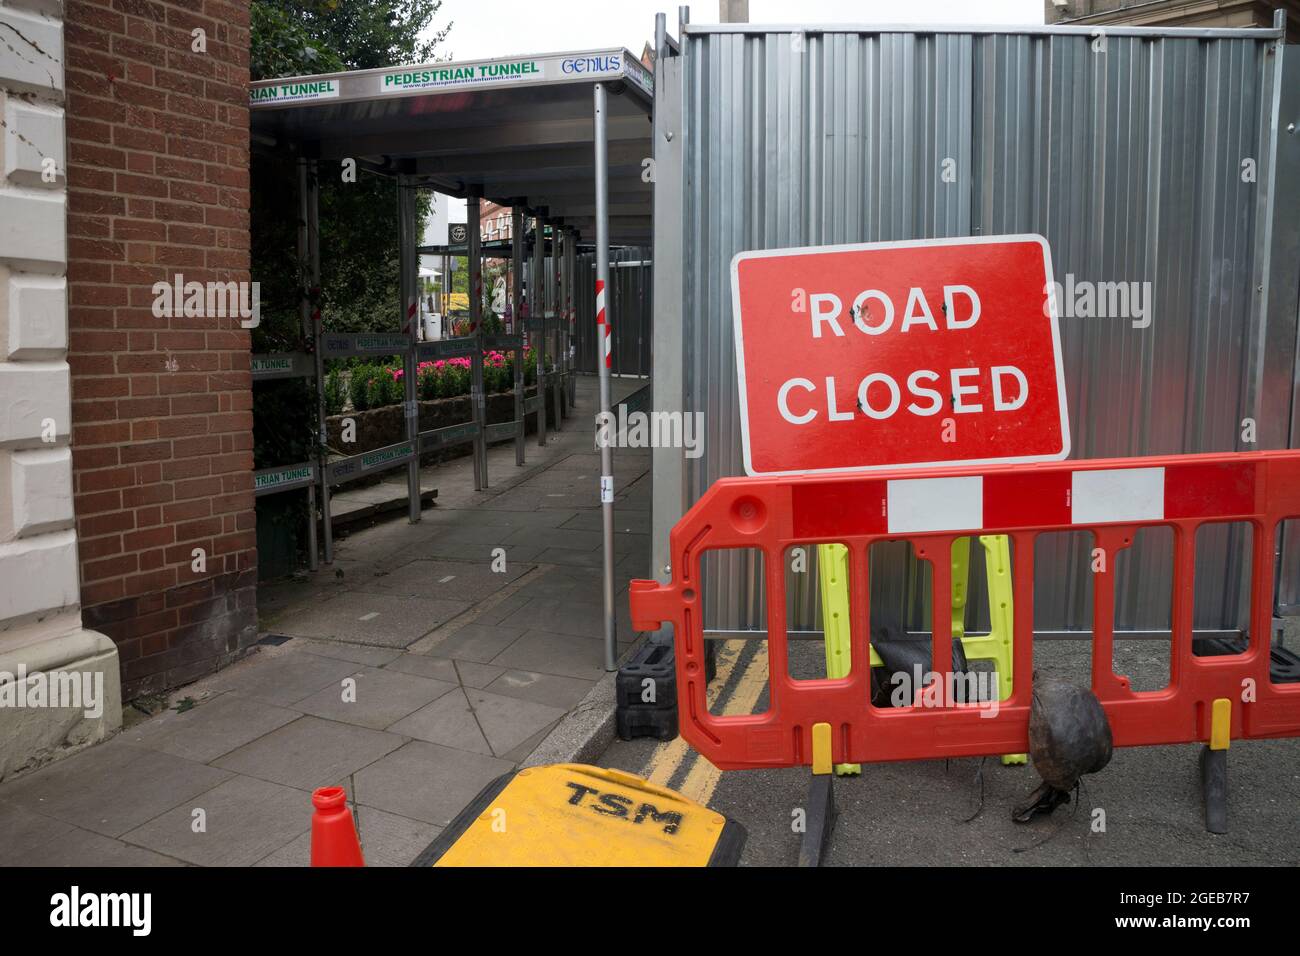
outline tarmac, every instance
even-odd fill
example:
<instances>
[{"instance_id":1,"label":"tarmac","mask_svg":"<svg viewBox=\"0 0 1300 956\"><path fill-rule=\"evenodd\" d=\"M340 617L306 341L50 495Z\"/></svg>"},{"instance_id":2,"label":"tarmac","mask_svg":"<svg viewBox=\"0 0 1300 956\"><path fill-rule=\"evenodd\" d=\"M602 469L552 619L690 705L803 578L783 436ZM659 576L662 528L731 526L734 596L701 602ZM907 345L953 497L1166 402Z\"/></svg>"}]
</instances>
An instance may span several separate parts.
<instances>
[{"instance_id":1,"label":"tarmac","mask_svg":"<svg viewBox=\"0 0 1300 956\"><path fill-rule=\"evenodd\" d=\"M1084 778L1076 800L1028 824L1013 824L1010 811L1040 783L1031 765L1004 766L998 757L864 764L861 775L837 777L833 785L837 812L823 863L832 866L1215 866L1300 864L1300 739L1233 741L1229 750L1229 833L1218 836L1205 831L1196 745L1116 749L1108 767ZM663 743L651 740L614 741L597 763L628 771L670 787L740 823L749 833L741 865L791 866L797 863L802 836L795 825L807 812L810 775L806 768L720 772L679 739ZM713 713L759 713L766 709L768 673L765 641L730 640L720 648L718 678L710 686ZM1123 648L1123 668L1141 687L1162 687L1168 680L1168 641L1128 641ZM1085 682L1091 646L1083 641L1041 639L1035 643L1035 663L1044 670ZM820 643L802 642L791 649L806 658L823 654ZM810 662L793 660L790 668L807 670ZM1296 647L1294 627L1287 646Z\"/></svg>"}]
</instances>

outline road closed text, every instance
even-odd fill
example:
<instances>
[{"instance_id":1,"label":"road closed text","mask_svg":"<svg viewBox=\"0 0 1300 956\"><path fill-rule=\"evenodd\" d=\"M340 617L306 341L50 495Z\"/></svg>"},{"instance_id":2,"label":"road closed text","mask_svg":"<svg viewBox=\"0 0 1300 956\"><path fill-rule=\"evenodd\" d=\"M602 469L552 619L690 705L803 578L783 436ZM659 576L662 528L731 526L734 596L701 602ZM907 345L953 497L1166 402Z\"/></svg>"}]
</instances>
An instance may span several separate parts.
<instances>
[{"instance_id":1,"label":"road closed text","mask_svg":"<svg viewBox=\"0 0 1300 956\"><path fill-rule=\"evenodd\" d=\"M793 425L806 425L824 415L829 422L849 422L859 415L881 421L902 412L924 418L947 411L953 414L974 414L986 411L1013 412L1023 407L1029 396L1029 383L1023 371L1013 363L986 367L918 368L903 375L874 369L846 382L830 374L817 381L798 375L785 380L776 391L776 405L781 418ZM882 289L865 289L854 297L846 313L844 301L835 292L794 292L791 311L808 313L810 337L880 336L893 332L923 336L928 332L968 330L974 328L981 319L982 307L978 291L968 284L943 285L942 301L936 310L921 287L911 287L901 307Z\"/></svg>"},{"instance_id":2,"label":"road closed text","mask_svg":"<svg viewBox=\"0 0 1300 956\"><path fill-rule=\"evenodd\" d=\"M789 474L935 464L1059 460L1069 453L1069 437L1057 316L1046 293L1052 275L1047 243L1039 236L1006 236L756 251L737 254L732 265L733 314L745 468L749 474Z\"/></svg>"}]
</instances>

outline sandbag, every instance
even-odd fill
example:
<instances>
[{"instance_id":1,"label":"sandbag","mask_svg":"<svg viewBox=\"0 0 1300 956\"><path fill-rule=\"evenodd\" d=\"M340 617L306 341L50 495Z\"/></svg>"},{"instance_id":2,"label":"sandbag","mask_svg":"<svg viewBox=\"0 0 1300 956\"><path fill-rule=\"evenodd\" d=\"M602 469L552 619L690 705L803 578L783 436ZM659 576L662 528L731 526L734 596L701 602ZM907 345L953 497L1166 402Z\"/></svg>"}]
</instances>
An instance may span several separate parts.
<instances>
[{"instance_id":1,"label":"sandbag","mask_svg":"<svg viewBox=\"0 0 1300 956\"><path fill-rule=\"evenodd\" d=\"M1104 710L1092 691L1060 678L1035 674L1029 728L1030 756L1036 771L1045 782L1060 790L1071 790L1081 776L1101 770L1110 760L1113 748L1112 732Z\"/></svg>"},{"instance_id":2,"label":"sandbag","mask_svg":"<svg viewBox=\"0 0 1300 956\"><path fill-rule=\"evenodd\" d=\"M1098 772L1109 762L1113 749L1113 737L1106 714L1095 694L1064 679L1035 673L1029 725L1030 758L1043 782L1029 797L1012 811L1012 820L1024 824L1041 814L1049 814L1058 806L1071 800L1069 795L1082 775Z\"/></svg>"},{"instance_id":3,"label":"sandbag","mask_svg":"<svg viewBox=\"0 0 1300 956\"><path fill-rule=\"evenodd\" d=\"M895 686L893 675L899 673L906 675L907 683L913 694L922 689L916 683L915 677L917 665L924 678L932 669L931 639L908 636L897 621L889 621L874 628L871 639L872 645L884 666L871 668L871 700L875 707L892 707ZM968 665L961 640L954 638L952 642L952 669L954 674L961 675L967 671ZM955 681L957 702L965 702L966 681Z\"/></svg>"}]
</instances>

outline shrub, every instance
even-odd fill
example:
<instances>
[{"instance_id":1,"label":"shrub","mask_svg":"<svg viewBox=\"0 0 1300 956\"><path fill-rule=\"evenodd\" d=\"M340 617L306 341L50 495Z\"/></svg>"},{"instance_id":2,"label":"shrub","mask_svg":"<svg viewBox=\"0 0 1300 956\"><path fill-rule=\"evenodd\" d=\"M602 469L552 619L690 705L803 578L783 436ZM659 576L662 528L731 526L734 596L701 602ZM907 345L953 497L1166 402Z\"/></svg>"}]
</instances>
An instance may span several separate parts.
<instances>
[{"instance_id":1,"label":"shrub","mask_svg":"<svg viewBox=\"0 0 1300 956\"><path fill-rule=\"evenodd\" d=\"M369 400L369 384L375 373L374 366L367 364L358 364L352 368L349 387L350 396L353 407L356 411L365 411L371 407Z\"/></svg>"},{"instance_id":2,"label":"shrub","mask_svg":"<svg viewBox=\"0 0 1300 956\"><path fill-rule=\"evenodd\" d=\"M325 375L324 392L326 415L337 415L343 412L345 403L344 388L341 373L338 369L332 369Z\"/></svg>"}]
</instances>

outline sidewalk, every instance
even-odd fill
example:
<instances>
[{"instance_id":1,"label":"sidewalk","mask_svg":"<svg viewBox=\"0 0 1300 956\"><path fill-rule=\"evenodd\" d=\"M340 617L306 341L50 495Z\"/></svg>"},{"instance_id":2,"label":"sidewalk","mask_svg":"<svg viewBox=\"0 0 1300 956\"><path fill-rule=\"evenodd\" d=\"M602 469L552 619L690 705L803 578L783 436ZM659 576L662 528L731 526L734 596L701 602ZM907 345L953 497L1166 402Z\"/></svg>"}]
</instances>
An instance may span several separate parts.
<instances>
[{"instance_id":1,"label":"sidewalk","mask_svg":"<svg viewBox=\"0 0 1300 956\"><path fill-rule=\"evenodd\" d=\"M307 865L311 790L341 783L351 794L368 865L406 865L487 782L521 763L603 675L599 456L592 449L595 379L580 378L576 411L543 450L530 435L525 468L516 468L512 444L489 451L489 490L475 493L469 457L423 470L422 484L439 488L437 503L413 526L402 517L339 539L333 567L259 589L262 642L250 658L173 694L167 711L129 727L109 742L0 785L0 863L11 865ZM625 598L627 579L648 574L649 453L622 449L615 451L617 585L621 650L633 639ZM615 379L616 401L645 382ZM497 548L505 549L505 571L492 568ZM394 472L391 481L405 490L405 472Z\"/></svg>"}]
</instances>

